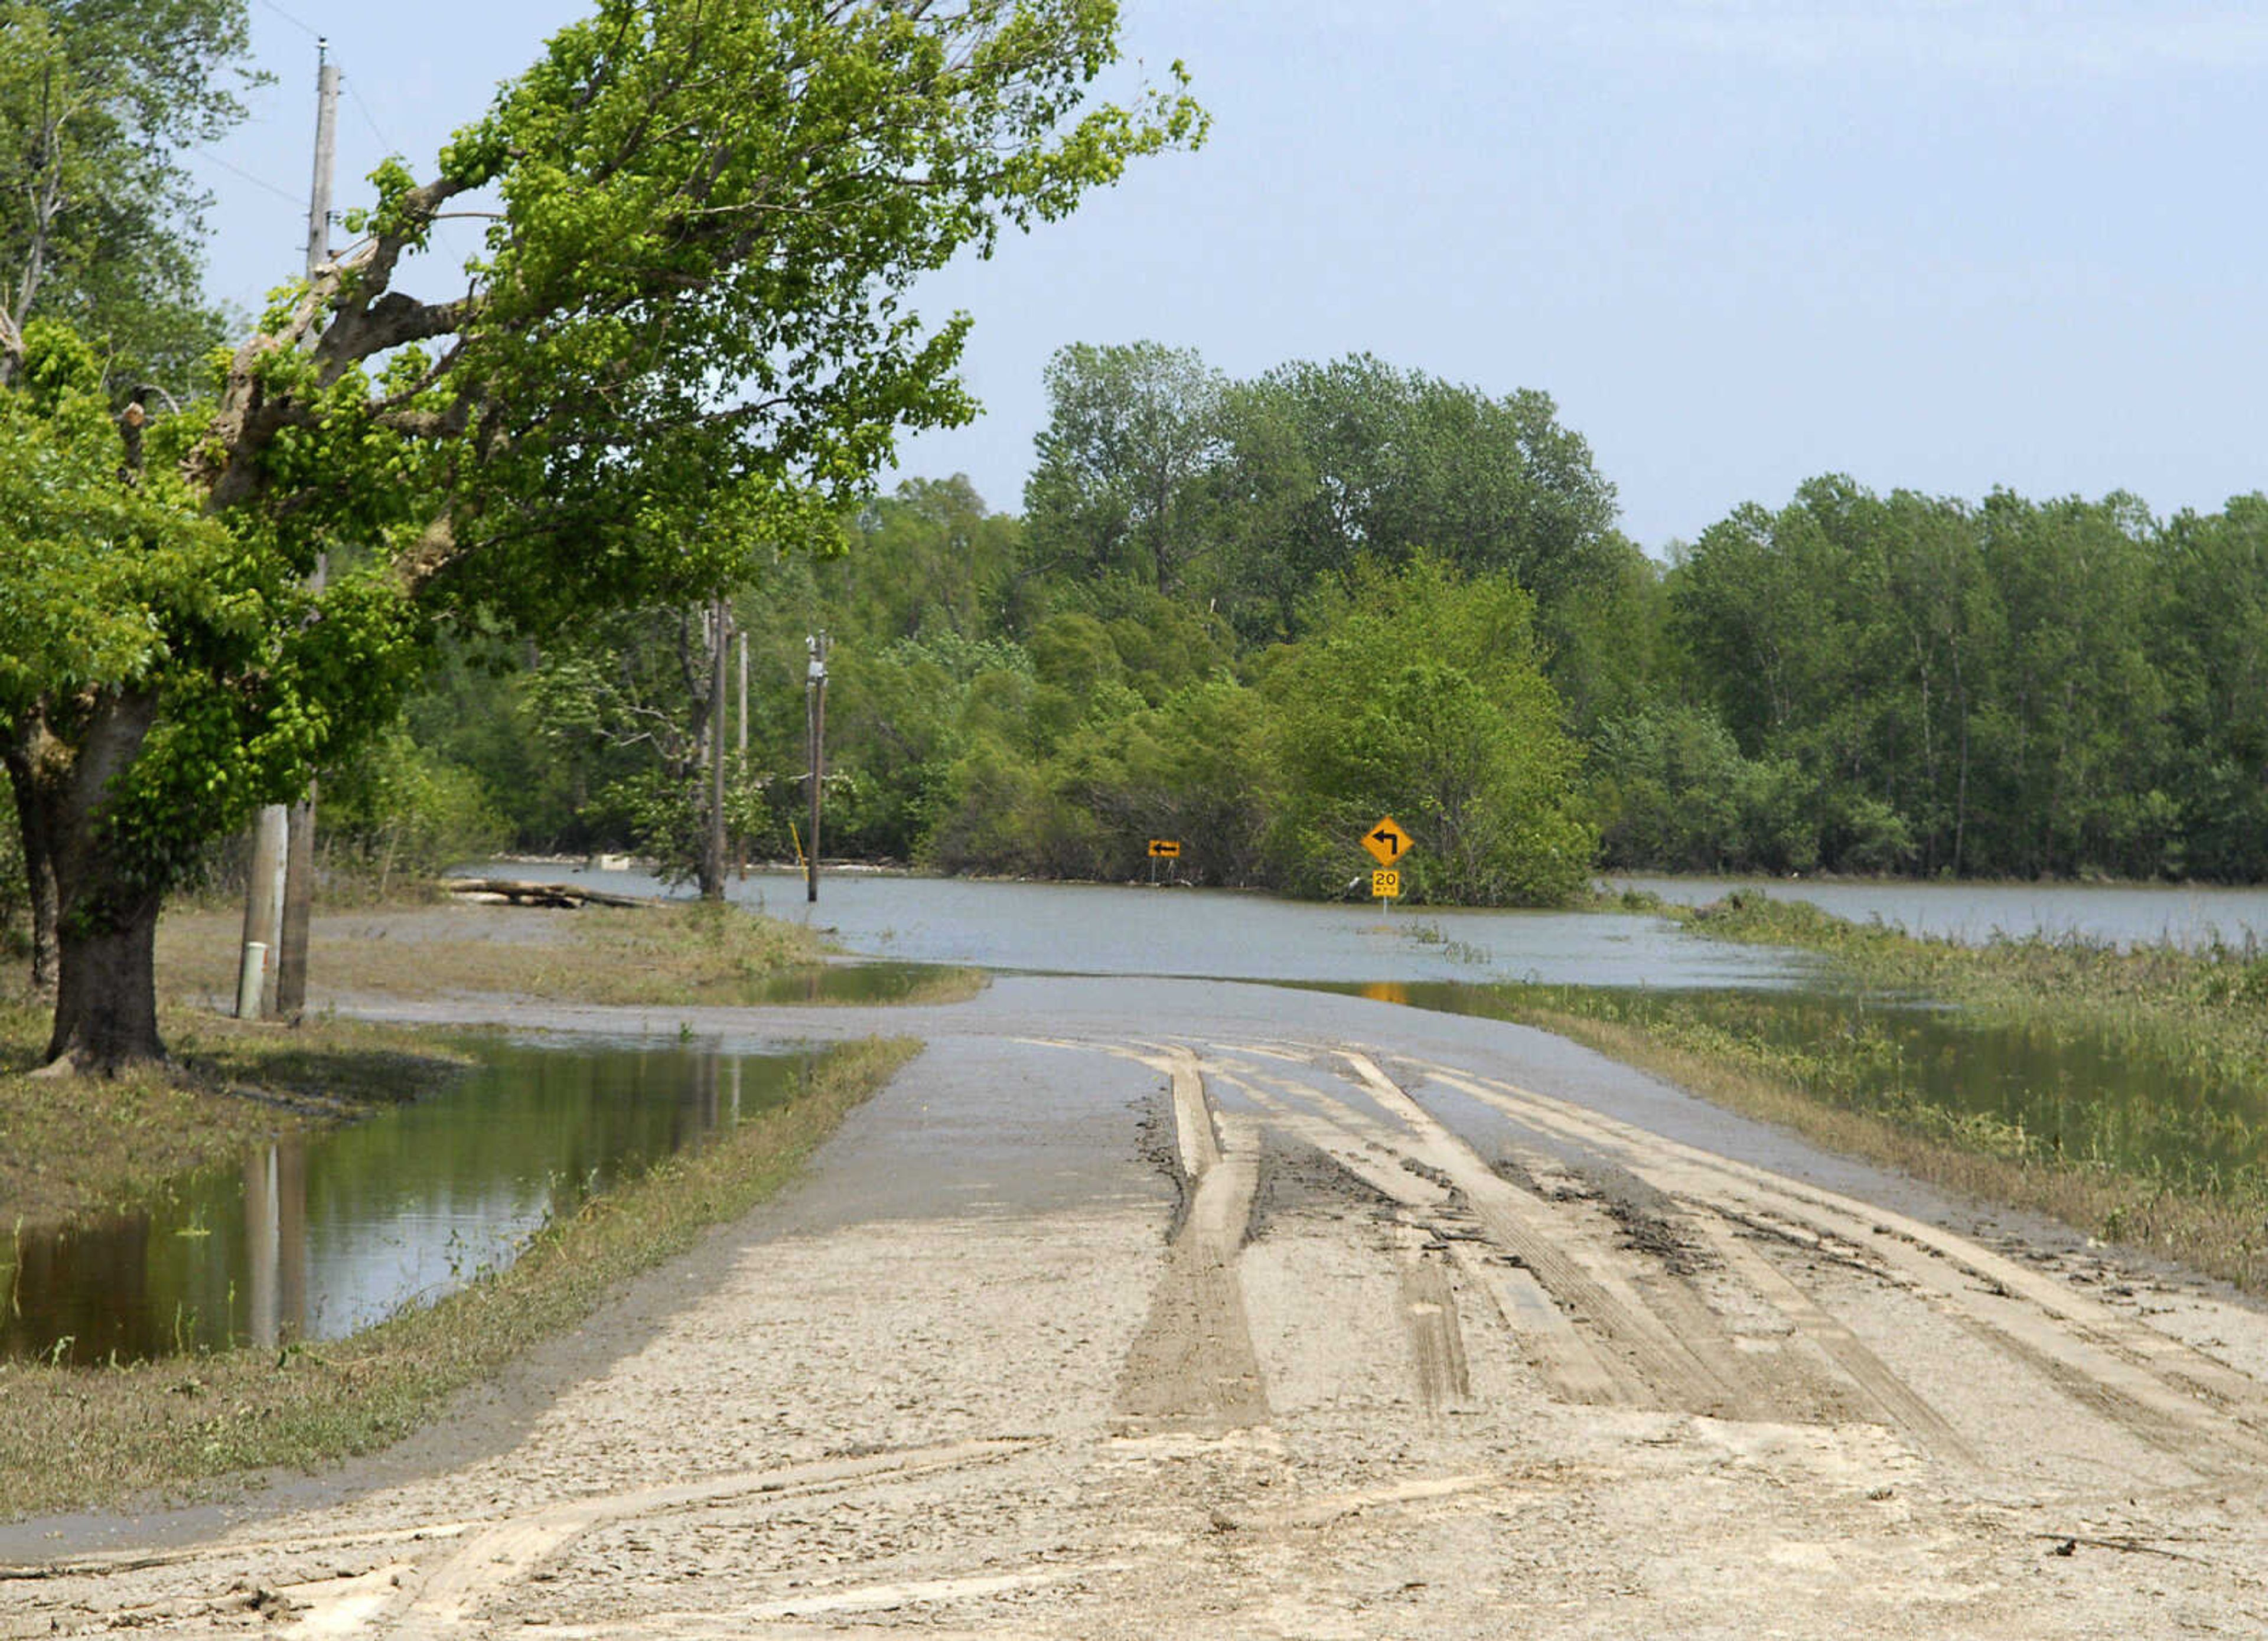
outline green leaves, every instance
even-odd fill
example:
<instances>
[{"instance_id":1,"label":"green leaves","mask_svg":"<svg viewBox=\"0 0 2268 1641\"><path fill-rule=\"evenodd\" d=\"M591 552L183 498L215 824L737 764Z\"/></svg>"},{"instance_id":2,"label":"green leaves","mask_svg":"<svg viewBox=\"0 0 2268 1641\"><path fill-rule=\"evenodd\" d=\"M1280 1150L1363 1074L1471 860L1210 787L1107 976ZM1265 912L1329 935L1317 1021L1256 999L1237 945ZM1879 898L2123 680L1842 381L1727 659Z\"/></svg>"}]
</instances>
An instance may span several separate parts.
<instances>
[{"instance_id":1,"label":"green leaves","mask_svg":"<svg viewBox=\"0 0 2268 1641\"><path fill-rule=\"evenodd\" d=\"M456 466L450 504L465 587L544 622L564 612L529 589L596 559L611 598L661 599L724 582L725 561L681 574L686 534L707 533L721 507L772 524L778 499L806 491L831 509L854 502L892 453L896 430L965 421L975 408L954 376L967 320L925 324L902 304L913 282L968 245L989 250L1000 227L1057 216L1136 155L1198 138L1203 118L1179 89L1150 94L1135 108L1081 111L1088 84L1113 54L1115 8L1088 0L990 0L946 12L885 4L615 0L568 30L441 158L446 188L493 182L505 207L474 271L478 292L440 376L468 416L478 458ZM416 241L432 202L390 174L366 225L380 239L371 266Z\"/></svg>"},{"instance_id":2,"label":"green leaves","mask_svg":"<svg viewBox=\"0 0 2268 1641\"><path fill-rule=\"evenodd\" d=\"M1301 893L1336 894L1365 863L1356 841L1381 814L1393 813L1418 843L1403 864L1405 879L1419 899L1484 904L1549 904L1565 901L1587 885L1598 839L1577 810L1572 784L1580 753L1561 729L1559 701L1541 670L1528 595L1499 577L1465 578L1424 555L1396 574L1365 566L1314 637L1282 652L1263 686L1278 715L1277 753L1285 797L1268 845L1278 879Z\"/></svg>"},{"instance_id":3,"label":"green leaves","mask_svg":"<svg viewBox=\"0 0 2268 1641\"><path fill-rule=\"evenodd\" d=\"M129 384L156 381L180 393L219 329L199 290L202 258L195 229L205 196L177 159L180 147L216 138L244 114L236 93L256 79L238 69L250 45L242 0L53 0L46 5L11 3L0 5L0 356L11 332L44 315L71 324L94 345L114 376ZM6 382L11 362L0 357L0 386Z\"/></svg>"}]
</instances>

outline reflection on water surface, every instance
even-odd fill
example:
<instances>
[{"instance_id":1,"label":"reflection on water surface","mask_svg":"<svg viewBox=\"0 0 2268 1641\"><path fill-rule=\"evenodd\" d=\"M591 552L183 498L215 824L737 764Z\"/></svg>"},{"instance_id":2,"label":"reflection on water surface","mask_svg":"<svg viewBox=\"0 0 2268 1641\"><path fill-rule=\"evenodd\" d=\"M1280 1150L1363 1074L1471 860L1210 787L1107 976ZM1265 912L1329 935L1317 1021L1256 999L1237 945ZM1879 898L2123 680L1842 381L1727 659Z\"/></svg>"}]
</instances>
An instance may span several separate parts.
<instances>
[{"instance_id":1,"label":"reflection on water surface","mask_svg":"<svg viewBox=\"0 0 2268 1641\"><path fill-rule=\"evenodd\" d=\"M195 1349L336 1338L508 1262L530 1234L590 1195L792 1095L811 1063L807 1054L747 1056L695 1045L580 1045L573 1049L490 1043L473 1044L482 1063L450 1092L362 1122L269 1145L239 1166L185 1176L150 1209L59 1233L16 1237L13 1269L0 1262L0 1283L13 1302L0 1309L0 1356L49 1355L80 1362L137 1359Z\"/></svg>"}]
</instances>

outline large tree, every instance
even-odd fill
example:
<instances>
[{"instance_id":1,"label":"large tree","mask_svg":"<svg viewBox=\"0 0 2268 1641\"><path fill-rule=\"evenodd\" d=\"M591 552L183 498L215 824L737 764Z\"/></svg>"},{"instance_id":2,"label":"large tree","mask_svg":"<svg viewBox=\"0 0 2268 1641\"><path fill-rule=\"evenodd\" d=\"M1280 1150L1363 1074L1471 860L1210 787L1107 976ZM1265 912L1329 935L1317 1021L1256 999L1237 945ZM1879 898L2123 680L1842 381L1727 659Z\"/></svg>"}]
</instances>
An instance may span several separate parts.
<instances>
[{"instance_id":1,"label":"large tree","mask_svg":"<svg viewBox=\"0 0 2268 1641\"><path fill-rule=\"evenodd\" d=\"M183 145L217 137L244 115L235 92L257 78L243 65L249 41L243 0L56 0L40 5L0 0L0 389L16 383L26 357L26 328L47 319L65 321L92 344L113 394L124 397L187 393L195 361L222 340L221 320L202 296L202 253L197 221L206 198L179 162ZM26 830L20 865L33 931L32 977L44 992L55 986L57 892L44 836ZM23 744L0 740L14 796L29 773ZM59 383L48 382L41 401L53 408Z\"/></svg>"},{"instance_id":2,"label":"large tree","mask_svg":"<svg viewBox=\"0 0 2268 1641\"><path fill-rule=\"evenodd\" d=\"M1623 543L1614 535L1615 489L1594 468L1586 440L1559 423L1550 397L1531 389L1499 397L1358 354L1325 364L1292 362L1236 388L1223 399L1224 456L1210 472L1214 526L1223 547L1219 605L1249 640L1299 633L1300 600L1320 584L1346 577L1359 559L1397 565L1429 550L1465 574L1510 576L1548 611L1577 589L1613 578Z\"/></svg>"},{"instance_id":3,"label":"large tree","mask_svg":"<svg viewBox=\"0 0 2268 1641\"><path fill-rule=\"evenodd\" d=\"M1073 344L1057 351L1046 371L1051 421L1035 441L1037 460L1024 491L1031 568L1057 573L1130 575L1167 593L1183 591L1187 567L1204 548L1205 520L1197 499L1197 482L1220 454L1220 407L1226 382L1194 351L1143 342L1122 345Z\"/></svg>"},{"instance_id":4,"label":"large tree","mask_svg":"<svg viewBox=\"0 0 2268 1641\"><path fill-rule=\"evenodd\" d=\"M109 664L31 666L0 701L8 735L40 748L18 793L26 823L55 840L63 973L50 1059L86 1068L162 1054L150 983L152 936L162 898L190 851L383 721L433 623L468 609L540 632L604 605L694 602L730 583L745 563L824 529L890 457L896 428L954 423L974 410L954 372L968 320L927 325L906 304L915 282L965 248L990 255L1002 230L1062 216L1135 156L1197 138L1203 116L1173 83L1126 107L1090 99L1116 49L1116 7L1105 0L603 0L451 143L426 177L391 160L374 175L376 203L347 219L357 243L277 298L217 383L217 401L162 477L153 459L127 516L78 524L37 509L10 515L0 547L0 606L15 599L42 561L118 584L101 595L136 634ZM490 199L490 229L460 295L426 300L401 276L440 217ZM51 410L24 408L24 443L84 453L85 415L63 435ZM138 567L203 555L202 574L157 575ZM320 592L304 579L325 553L332 572Z\"/></svg>"}]
</instances>

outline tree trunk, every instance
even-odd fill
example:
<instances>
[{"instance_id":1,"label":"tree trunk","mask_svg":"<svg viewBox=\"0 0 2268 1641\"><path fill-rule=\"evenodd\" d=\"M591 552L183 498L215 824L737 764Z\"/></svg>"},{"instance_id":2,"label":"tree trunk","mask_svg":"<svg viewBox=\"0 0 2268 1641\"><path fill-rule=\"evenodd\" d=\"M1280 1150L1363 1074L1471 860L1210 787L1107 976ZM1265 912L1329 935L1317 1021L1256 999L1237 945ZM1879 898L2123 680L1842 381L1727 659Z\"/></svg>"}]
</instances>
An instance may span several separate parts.
<instances>
[{"instance_id":1,"label":"tree trunk","mask_svg":"<svg viewBox=\"0 0 2268 1641\"><path fill-rule=\"evenodd\" d=\"M82 932L67 918L60 944L62 964L55 1022L47 1057L52 1068L109 1073L131 1062L165 1059L165 1050L157 1028L154 990L154 939L162 899L152 894L109 914L99 931Z\"/></svg>"},{"instance_id":2,"label":"tree trunk","mask_svg":"<svg viewBox=\"0 0 2268 1641\"><path fill-rule=\"evenodd\" d=\"M28 791L32 767L26 737L18 737L0 751L0 762L5 762L13 792L26 872L32 928L31 977L33 989L41 997L53 997L57 985L57 895L51 847Z\"/></svg>"},{"instance_id":3,"label":"tree trunk","mask_svg":"<svg viewBox=\"0 0 2268 1641\"><path fill-rule=\"evenodd\" d=\"M51 709L26 715L11 758L20 753L26 770L17 792L27 830L41 831L56 893L57 1002L48 1056L49 1069L112 1072L131 1061L165 1059L155 1014L154 936L166 880L144 851L114 839L107 812L112 784L136 758L156 716L157 698L146 692L107 692L71 704L61 725Z\"/></svg>"}]
</instances>

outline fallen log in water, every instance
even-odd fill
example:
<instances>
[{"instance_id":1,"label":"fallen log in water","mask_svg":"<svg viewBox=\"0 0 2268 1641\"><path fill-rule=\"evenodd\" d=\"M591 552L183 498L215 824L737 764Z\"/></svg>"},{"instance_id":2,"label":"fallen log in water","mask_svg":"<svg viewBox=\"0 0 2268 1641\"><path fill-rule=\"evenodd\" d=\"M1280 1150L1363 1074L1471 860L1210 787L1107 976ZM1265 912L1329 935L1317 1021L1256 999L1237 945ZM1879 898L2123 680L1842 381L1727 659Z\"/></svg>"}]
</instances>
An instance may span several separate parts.
<instances>
[{"instance_id":1,"label":"fallen log in water","mask_svg":"<svg viewBox=\"0 0 2268 1641\"><path fill-rule=\"evenodd\" d=\"M612 907L647 907L661 903L654 899L624 894L568 883L547 883L493 878L452 878L440 880L441 890L457 899L482 903L572 909L590 904Z\"/></svg>"}]
</instances>

